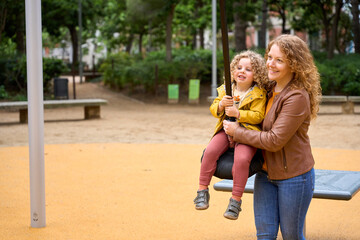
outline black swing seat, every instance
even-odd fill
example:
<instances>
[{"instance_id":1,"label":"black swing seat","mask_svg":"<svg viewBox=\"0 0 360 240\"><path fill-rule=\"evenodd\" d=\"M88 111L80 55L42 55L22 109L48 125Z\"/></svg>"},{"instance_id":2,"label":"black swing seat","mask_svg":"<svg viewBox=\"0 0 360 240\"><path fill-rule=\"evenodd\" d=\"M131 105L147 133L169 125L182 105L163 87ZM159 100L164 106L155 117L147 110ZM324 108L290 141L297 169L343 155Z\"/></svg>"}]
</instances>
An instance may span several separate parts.
<instances>
[{"instance_id":1,"label":"black swing seat","mask_svg":"<svg viewBox=\"0 0 360 240\"><path fill-rule=\"evenodd\" d=\"M234 161L234 148L229 148L225 153L220 156L217 162L217 167L214 176L219 178L222 179L233 179L232 173L232 169ZM249 171L249 177L250 177L258 172L262 169L263 162L264 162L262 154L262 150L258 149L252 160L250 164ZM202 161L203 156L202 154L201 161ZM204 150L203 155L205 151L206 150Z\"/></svg>"}]
</instances>

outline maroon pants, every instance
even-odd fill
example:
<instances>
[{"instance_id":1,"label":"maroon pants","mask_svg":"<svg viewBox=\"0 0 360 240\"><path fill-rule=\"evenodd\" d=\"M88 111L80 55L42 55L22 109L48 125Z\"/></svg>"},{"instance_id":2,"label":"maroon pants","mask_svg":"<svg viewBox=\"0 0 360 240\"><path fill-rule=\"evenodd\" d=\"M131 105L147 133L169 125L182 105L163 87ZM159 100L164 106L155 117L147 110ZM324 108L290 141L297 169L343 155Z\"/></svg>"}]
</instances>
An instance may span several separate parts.
<instances>
[{"instance_id":1,"label":"maroon pants","mask_svg":"<svg viewBox=\"0 0 360 240\"><path fill-rule=\"evenodd\" d=\"M208 186L214 173L216 169L217 163L216 163L220 156L228 149L230 144L228 138L227 134L222 130L214 136L211 140L206 149L204 153L201 165L199 183L201 185ZM234 149L234 162L232 170L233 182L233 186L232 195L241 197L244 191L246 183L247 182L250 163L252 159L255 154L257 149L253 147L247 145L236 143Z\"/></svg>"}]
</instances>

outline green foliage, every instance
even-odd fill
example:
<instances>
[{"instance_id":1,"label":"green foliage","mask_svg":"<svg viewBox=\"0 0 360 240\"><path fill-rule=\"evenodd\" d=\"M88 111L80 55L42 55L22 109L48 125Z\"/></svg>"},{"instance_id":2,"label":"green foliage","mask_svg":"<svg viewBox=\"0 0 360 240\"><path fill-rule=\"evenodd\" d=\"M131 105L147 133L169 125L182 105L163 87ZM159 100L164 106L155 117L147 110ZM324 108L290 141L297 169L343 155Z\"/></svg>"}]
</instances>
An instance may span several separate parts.
<instances>
[{"instance_id":1,"label":"green foliage","mask_svg":"<svg viewBox=\"0 0 360 240\"><path fill-rule=\"evenodd\" d=\"M1 85L0 94L0 98L9 98L17 100L21 100L26 98L27 79L26 55L18 55L15 50L11 41L0 45L0 87ZM46 94L50 92L50 82L52 78L57 77L62 73L68 71L65 65L61 60L57 59L51 59L43 58L43 71L44 93Z\"/></svg>"},{"instance_id":2,"label":"green foliage","mask_svg":"<svg viewBox=\"0 0 360 240\"><path fill-rule=\"evenodd\" d=\"M353 95L357 96L360 95L360 55L356 54L349 54L347 55L337 55L332 59L330 60L323 57L316 59L316 64L319 70L321 77L322 94L326 95Z\"/></svg>"},{"instance_id":3,"label":"green foliage","mask_svg":"<svg viewBox=\"0 0 360 240\"><path fill-rule=\"evenodd\" d=\"M24 55L13 55L8 55L4 56L4 57L0 55L0 85L3 85L5 89L9 92L17 92L26 93L26 59Z\"/></svg>"},{"instance_id":4,"label":"green foliage","mask_svg":"<svg viewBox=\"0 0 360 240\"><path fill-rule=\"evenodd\" d=\"M43 78L44 86L43 84L44 92L45 93L51 92L50 85L51 79L58 77L63 73L69 71L66 66L61 59L57 59L43 58Z\"/></svg>"},{"instance_id":5,"label":"green foliage","mask_svg":"<svg viewBox=\"0 0 360 240\"><path fill-rule=\"evenodd\" d=\"M172 62L165 61L165 51L158 51L150 53L143 59L124 53L114 54L107 58L101 66L100 70L104 73L103 77L104 83L112 87L121 89L126 87L132 90L138 86L142 86L147 92L155 92L155 87L160 85L164 86L170 83L176 83L187 86L189 79L195 78L200 79L202 83L211 82L212 60L212 52L209 50L191 50L187 48L174 49ZM360 56L356 54L342 55L336 55L334 59L330 60L326 58L326 53L320 52L314 52L313 55L321 76L321 83L324 95L360 95ZM223 80L223 57L220 50L217 54L217 73L218 85L222 84ZM155 83L155 69L157 64L158 70L158 78ZM265 49L253 49L263 55ZM230 60L236 53L230 50Z\"/></svg>"},{"instance_id":6,"label":"green foliage","mask_svg":"<svg viewBox=\"0 0 360 240\"><path fill-rule=\"evenodd\" d=\"M158 51L149 53L145 59L137 58L124 53L120 53L112 55L101 65L100 70L104 73L103 78L105 84L119 88L129 87L133 89L137 86L143 86L145 90L154 92L155 85L166 85L170 83L187 84L189 79L196 78L206 81L211 81L211 64L212 58L211 51L207 50L201 50L195 51L185 48L176 49L173 54L173 61L169 62L165 61L165 51ZM155 70L157 65L158 71L158 78L156 83L155 81Z\"/></svg>"},{"instance_id":7,"label":"green foliage","mask_svg":"<svg viewBox=\"0 0 360 240\"><path fill-rule=\"evenodd\" d=\"M6 91L4 86L2 85L0 85L0 99L8 99L10 97L7 91Z\"/></svg>"}]
</instances>

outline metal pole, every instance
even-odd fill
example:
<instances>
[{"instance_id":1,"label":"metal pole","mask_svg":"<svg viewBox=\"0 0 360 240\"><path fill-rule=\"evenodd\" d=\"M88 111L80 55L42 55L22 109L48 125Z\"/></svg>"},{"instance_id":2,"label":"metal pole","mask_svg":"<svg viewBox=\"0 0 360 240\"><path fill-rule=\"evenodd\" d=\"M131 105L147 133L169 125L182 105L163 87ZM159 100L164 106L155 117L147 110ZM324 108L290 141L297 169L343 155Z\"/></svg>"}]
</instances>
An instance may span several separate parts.
<instances>
[{"instance_id":1,"label":"metal pole","mask_svg":"<svg viewBox=\"0 0 360 240\"><path fill-rule=\"evenodd\" d=\"M41 16L41 0L25 0L26 10L26 43L27 65L27 83L28 105L28 117L29 139L29 149L30 191L30 203L31 207L30 211L31 227L37 228L46 227L45 207L44 154L44 123L43 100L43 86L42 41Z\"/></svg>"},{"instance_id":2,"label":"metal pole","mask_svg":"<svg viewBox=\"0 0 360 240\"><path fill-rule=\"evenodd\" d=\"M82 5L81 0L78 1L79 7L78 15L79 31L79 69L80 83L82 83L83 72L82 57Z\"/></svg>"},{"instance_id":3,"label":"metal pole","mask_svg":"<svg viewBox=\"0 0 360 240\"><path fill-rule=\"evenodd\" d=\"M211 87L212 91L211 90L212 96L212 97L216 97L217 93L217 89L216 91L217 85L217 42L216 19L216 0L212 0L212 44L213 42L212 51L212 83Z\"/></svg>"}]
</instances>

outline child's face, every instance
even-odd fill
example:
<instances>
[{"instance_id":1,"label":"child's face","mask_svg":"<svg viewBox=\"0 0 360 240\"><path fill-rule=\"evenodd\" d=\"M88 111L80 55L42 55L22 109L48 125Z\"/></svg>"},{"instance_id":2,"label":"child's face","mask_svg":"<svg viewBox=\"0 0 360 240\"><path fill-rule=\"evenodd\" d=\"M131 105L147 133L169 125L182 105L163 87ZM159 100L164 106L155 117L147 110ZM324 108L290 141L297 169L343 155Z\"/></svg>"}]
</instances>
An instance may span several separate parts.
<instances>
[{"instance_id":1,"label":"child's face","mask_svg":"<svg viewBox=\"0 0 360 240\"><path fill-rule=\"evenodd\" d=\"M252 85L254 78L254 73L252 68L251 63L249 58L241 58L237 65L236 64L235 68L232 73L237 86L243 89L247 89Z\"/></svg>"}]
</instances>

